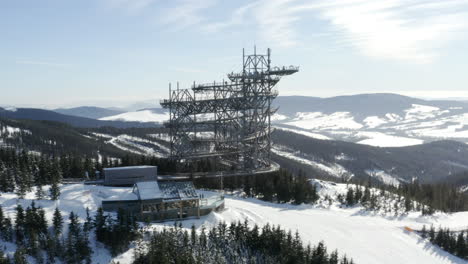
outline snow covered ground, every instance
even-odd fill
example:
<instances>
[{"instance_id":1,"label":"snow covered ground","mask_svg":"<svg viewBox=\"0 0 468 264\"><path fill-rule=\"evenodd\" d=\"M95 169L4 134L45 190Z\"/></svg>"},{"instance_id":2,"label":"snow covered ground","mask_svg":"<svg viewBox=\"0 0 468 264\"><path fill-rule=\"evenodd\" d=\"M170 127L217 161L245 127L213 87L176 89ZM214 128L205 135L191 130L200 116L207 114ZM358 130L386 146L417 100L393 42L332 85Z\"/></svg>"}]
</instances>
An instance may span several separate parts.
<instances>
[{"instance_id":1,"label":"snow covered ground","mask_svg":"<svg viewBox=\"0 0 468 264\"><path fill-rule=\"evenodd\" d=\"M304 130L287 128L283 127L273 127L276 129L285 131L292 132L310 137L311 138L319 139L324 140L331 140L333 139L327 136L316 133L312 133Z\"/></svg>"},{"instance_id":2,"label":"snow covered ground","mask_svg":"<svg viewBox=\"0 0 468 264\"><path fill-rule=\"evenodd\" d=\"M132 136L124 134L115 136L107 134L97 133L92 133L93 136L100 138L106 139L106 143L111 144L120 149L126 151L137 154L154 156L159 157L166 157L170 153L170 149L162 144L155 141L137 137Z\"/></svg>"},{"instance_id":3,"label":"snow covered ground","mask_svg":"<svg viewBox=\"0 0 468 264\"><path fill-rule=\"evenodd\" d=\"M429 141L445 139L451 139L468 142L468 113L464 113L462 108L450 107L440 108L426 105L414 104L398 113L386 113L382 115L376 115L362 116L351 112L339 111L330 113L316 112L299 112L286 114L276 113L272 116L272 122L279 128L293 130L299 133L318 139L334 139L348 141L367 145L383 147L396 147L416 145ZM168 112L163 109L146 109L102 118L100 120L112 120L142 122L154 122L161 123L169 119Z\"/></svg>"},{"instance_id":4,"label":"snow covered ground","mask_svg":"<svg viewBox=\"0 0 468 264\"><path fill-rule=\"evenodd\" d=\"M456 140L468 143L468 114L461 112L461 109L447 107L445 110L438 107L414 104L402 113L389 113L379 116L373 115L365 117L360 116L358 117L349 112L336 112L332 113L312 112L299 112L291 116L282 115L282 118L274 120L275 126L285 129L301 131L300 133L313 138L322 139L335 139L353 142L361 144L382 147L398 147L416 145L429 141L448 139Z\"/></svg>"},{"instance_id":5,"label":"snow covered ground","mask_svg":"<svg viewBox=\"0 0 468 264\"><path fill-rule=\"evenodd\" d=\"M8 135L6 136L10 138L11 138L15 136L15 134L18 134L22 132L27 134L31 134L32 133L28 130L24 130L16 127L6 126L5 126L0 129L0 136Z\"/></svg>"},{"instance_id":6,"label":"snow covered ground","mask_svg":"<svg viewBox=\"0 0 468 264\"><path fill-rule=\"evenodd\" d=\"M354 136L366 138L356 143L367 145L382 147L398 147L418 145L423 144L424 140L419 139L415 138L404 137L391 135L380 132L359 132Z\"/></svg>"},{"instance_id":7,"label":"snow covered ground","mask_svg":"<svg viewBox=\"0 0 468 264\"><path fill-rule=\"evenodd\" d=\"M206 227L213 226L222 221L230 223L246 219L252 224L264 225L268 223L281 226L292 231L298 230L304 241L314 244L324 240L328 248L332 249L336 248L342 253L346 254L354 259L356 263L371 264L387 264L399 263L404 264L425 263L429 264L450 263L466 263L465 261L445 252L413 233L405 231L404 226L419 230L424 225L428 226L433 225L460 229L468 227L468 211L454 214L439 214L423 217L415 211L407 215L398 217L381 215L364 211L362 207L346 208L340 208L336 203L328 207L307 205L274 204L251 198L243 198L227 196L226 201L226 211L214 213L199 220L183 221L184 227L189 228L193 225L200 229L202 225ZM331 196L345 192L346 184L334 184L325 182L320 191L322 195L327 194ZM173 222L172 223L154 224L155 227L172 226ZM124 254L121 260L128 256Z\"/></svg>"},{"instance_id":8,"label":"snow covered ground","mask_svg":"<svg viewBox=\"0 0 468 264\"><path fill-rule=\"evenodd\" d=\"M396 176L391 175L381 170L366 170L365 173L372 177L379 179L379 180L385 184L395 186L399 186L400 183Z\"/></svg>"},{"instance_id":9,"label":"snow covered ground","mask_svg":"<svg viewBox=\"0 0 468 264\"><path fill-rule=\"evenodd\" d=\"M169 119L169 116L167 112L155 112L151 110L140 110L142 111L128 112L112 116L101 118L99 119L102 120L116 121L139 122L152 122L161 123Z\"/></svg>"},{"instance_id":10,"label":"snow covered ground","mask_svg":"<svg viewBox=\"0 0 468 264\"><path fill-rule=\"evenodd\" d=\"M336 177L340 179L345 175L347 179L353 177L353 174L347 171L344 167L339 164L335 163L329 163L319 160L310 157L303 153L286 148L281 146L275 145L272 149L273 153L282 157L290 159L300 163L314 167L316 169L326 172L328 175Z\"/></svg>"},{"instance_id":11,"label":"snow covered ground","mask_svg":"<svg viewBox=\"0 0 468 264\"><path fill-rule=\"evenodd\" d=\"M433 216L421 216L418 212L413 212L407 215L396 217L392 215L388 216L364 211L362 207L346 208L340 208L336 202L330 205L303 205L277 204L265 202L251 198L243 198L227 195L225 201L226 209L221 212L211 214L198 219L183 221L184 227L190 228L193 223L199 230L202 225L207 227L215 225L221 221L230 222L247 220L252 224L257 224L261 226L267 223L278 225L293 231L298 230L303 240L314 244L323 240L330 249L338 248L340 252L346 254L360 264L426 263L430 264L467 263L447 253L432 245L415 234L404 230L405 226L415 229L419 229L424 225L430 225L448 227L452 229L460 229L468 227L468 212L463 212L452 214L444 214L438 213ZM122 196L130 195L127 187L108 187L77 184L62 185L62 193L58 201L41 200L36 201L36 205L45 208L47 218L50 224L54 208L58 207L63 213L67 214L72 211L78 214L80 219L84 220L86 206L93 212L99 207L103 199L111 199ZM33 193L28 193L25 199L17 199L17 195L10 193L1 193L0 198L0 203L8 216L14 217L14 209L18 203L25 207L29 206L34 197ZM99 244L92 242L93 253L93 263L109 263L112 259L108 251ZM345 192L347 185L321 182L320 194L332 196ZM122 264L130 262L133 255L131 250L114 259ZM151 224L151 228L162 228L166 226L173 226L173 222ZM14 245L1 242L7 248L7 252L11 252L15 249ZM209 191L204 194L209 195Z\"/></svg>"}]
</instances>

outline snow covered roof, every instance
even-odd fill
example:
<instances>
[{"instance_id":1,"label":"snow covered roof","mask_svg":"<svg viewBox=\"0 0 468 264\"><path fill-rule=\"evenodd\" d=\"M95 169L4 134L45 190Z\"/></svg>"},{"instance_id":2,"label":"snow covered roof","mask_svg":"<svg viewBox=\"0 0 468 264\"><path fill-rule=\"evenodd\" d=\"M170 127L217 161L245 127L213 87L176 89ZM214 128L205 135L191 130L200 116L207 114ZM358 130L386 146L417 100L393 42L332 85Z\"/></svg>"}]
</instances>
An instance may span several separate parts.
<instances>
[{"instance_id":1,"label":"snow covered roof","mask_svg":"<svg viewBox=\"0 0 468 264\"><path fill-rule=\"evenodd\" d=\"M161 189L164 194L164 199L189 199L198 198L198 195L192 182L160 182L160 187Z\"/></svg>"},{"instance_id":2,"label":"snow covered roof","mask_svg":"<svg viewBox=\"0 0 468 264\"><path fill-rule=\"evenodd\" d=\"M121 170L130 170L141 169L150 168L154 168L157 166L149 166L143 165L145 166L134 166L118 167L108 168L104 168L104 171L108 171Z\"/></svg>"},{"instance_id":3,"label":"snow covered roof","mask_svg":"<svg viewBox=\"0 0 468 264\"><path fill-rule=\"evenodd\" d=\"M156 199L173 200L194 199L199 197L192 182L167 182L147 181L135 183L133 191L138 197L138 199L143 200Z\"/></svg>"},{"instance_id":4,"label":"snow covered roof","mask_svg":"<svg viewBox=\"0 0 468 264\"><path fill-rule=\"evenodd\" d=\"M139 196L137 197L141 200L156 199L164 197L160 189L157 181L148 181L146 182L137 182L134 187L134 192Z\"/></svg>"}]
</instances>

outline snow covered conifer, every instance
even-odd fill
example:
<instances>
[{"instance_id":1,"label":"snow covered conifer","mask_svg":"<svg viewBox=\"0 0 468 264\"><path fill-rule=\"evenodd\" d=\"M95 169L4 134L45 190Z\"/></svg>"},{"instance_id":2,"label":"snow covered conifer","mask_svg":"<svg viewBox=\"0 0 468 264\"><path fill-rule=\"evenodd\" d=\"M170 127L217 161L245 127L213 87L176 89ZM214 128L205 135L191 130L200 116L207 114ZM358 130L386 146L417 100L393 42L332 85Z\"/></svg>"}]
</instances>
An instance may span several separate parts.
<instances>
[{"instance_id":1,"label":"snow covered conifer","mask_svg":"<svg viewBox=\"0 0 468 264\"><path fill-rule=\"evenodd\" d=\"M40 200L44 198L44 191L42 185L38 184L37 186L36 184L36 189L35 196L37 200Z\"/></svg>"},{"instance_id":2,"label":"snow covered conifer","mask_svg":"<svg viewBox=\"0 0 468 264\"><path fill-rule=\"evenodd\" d=\"M423 227L421 231L421 236L422 238L426 238L427 236L427 232L426 227L424 224Z\"/></svg>"},{"instance_id":3,"label":"snow covered conifer","mask_svg":"<svg viewBox=\"0 0 468 264\"><path fill-rule=\"evenodd\" d=\"M54 232L57 237L60 233L61 234L63 226L63 218L59 209L57 207L54 212L52 221L53 225Z\"/></svg>"},{"instance_id":4,"label":"snow covered conifer","mask_svg":"<svg viewBox=\"0 0 468 264\"><path fill-rule=\"evenodd\" d=\"M51 186L49 191L50 197L53 200L57 200L60 196L60 188L57 182L53 182Z\"/></svg>"},{"instance_id":5,"label":"snow covered conifer","mask_svg":"<svg viewBox=\"0 0 468 264\"><path fill-rule=\"evenodd\" d=\"M349 206L351 206L355 204L354 191L352 188L348 188L346 196L346 204Z\"/></svg>"},{"instance_id":6,"label":"snow covered conifer","mask_svg":"<svg viewBox=\"0 0 468 264\"><path fill-rule=\"evenodd\" d=\"M468 246L466 243L464 235L464 232L460 232L457 237L456 246L456 255L460 257L461 258L467 258L468 256Z\"/></svg>"},{"instance_id":7,"label":"snow covered conifer","mask_svg":"<svg viewBox=\"0 0 468 264\"><path fill-rule=\"evenodd\" d=\"M14 256L14 263L17 264L28 264L27 259L26 261L25 250L23 248L19 248L15 251Z\"/></svg>"}]
</instances>

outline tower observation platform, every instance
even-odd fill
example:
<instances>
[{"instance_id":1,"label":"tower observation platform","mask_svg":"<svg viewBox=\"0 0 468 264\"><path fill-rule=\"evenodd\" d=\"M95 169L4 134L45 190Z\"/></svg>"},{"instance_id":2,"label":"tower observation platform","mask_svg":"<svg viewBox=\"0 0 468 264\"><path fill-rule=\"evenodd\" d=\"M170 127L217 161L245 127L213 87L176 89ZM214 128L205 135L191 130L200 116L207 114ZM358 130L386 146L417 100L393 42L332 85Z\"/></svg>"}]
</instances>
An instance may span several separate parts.
<instances>
[{"instance_id":1,"label":"tower observation platform","mask_svg":"<svg viewBox=\"0 0 468 264\"><path fill-rule=\"evenodd\" d=\"M204 84L193 84L189 89L179 89L178 83L176 89L172 89L169 83L169 98L160 101L161 106L169 110L170 120L164 124L170 131L171 154L170 158L179 161L188 162L199 159L212 158L229 170L248 172L267 170L274 165L270 158L271 142L271 116L278 110L272 108L272 101L279 95L275 87L282 77L298 72L299 68L294 66L284 67L271 67L271 52L269 48L266 54L258 54L254 48L254 54L246 55L244 50L242 58L243 66L240 72L234 72L227 74L228 81L216 82Z\"/></svg>"}]
</instances>

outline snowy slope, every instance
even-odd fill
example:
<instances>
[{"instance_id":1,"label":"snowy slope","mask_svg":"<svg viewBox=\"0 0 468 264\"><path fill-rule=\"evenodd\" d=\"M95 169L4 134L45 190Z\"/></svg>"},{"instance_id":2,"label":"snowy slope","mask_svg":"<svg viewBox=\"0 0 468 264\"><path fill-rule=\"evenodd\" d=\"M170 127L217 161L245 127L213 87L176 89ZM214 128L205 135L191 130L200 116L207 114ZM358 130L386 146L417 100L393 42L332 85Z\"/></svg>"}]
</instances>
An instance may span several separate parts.
<instances>
[{"instance_id":1,"label":"snowy slope","mask_svg":"<svg viewBox=\"0 0 468 264\"><path fill-rule=\"evenodd\" d=\"M4 127L0 127L0 136L12 138L13 137L17 134L18 134L22 132L27 134L31 134L31 132L27 130L21 129L16 127L8 126L2 126Z\"/></svg>"},{"instance_id":2,"label":"snowy slope","mask_svg":"<svg viewBox=\"0 0 468 264\"><path fill-rule=\"evenodd\" d=\"M404 264L423 263L431 264L454 263L466 263L466 262L445 252L425 241L415 234L404 231L405 226L417 229L433 224L437 226L441 225L453 228L462 228L468 226L468 212L447 215L439 214L433 217L422 217L417 213L411 213L407 216L397 217L389 216L385 217L363 212L361 207L346 209L333 206L329 208L321 208L316 206L306 205L297 206L286 204L274 204L253 199L247 199L228 196L226 200L226 211L215 213L199 220L192 220L184 221L184 227L190 228L192 224L199 228L203 225L212 226L221 221L234 222L246 219L252 224L257 224L261 226L267 223L278 225L294 231L298 230L304 241L314 244L324 240L329 249L338 248L340 252L352 257L357 263L372 264L387 264L400 263ZM325 191L329 193L341 192L347 187L341 183L336 185L329 185ZM173 222L163 224L155 224L156 227L167 226L172 226Z\"/></svg>"},{"instance_id":3,"label":"snowy slope","mask_svg":"<svg viewBox=\"0 0 468 264\"><path fill-rule=\"evenodd\" d=\"M93 137L105 139L107 144L110 144L124 151L130 152L135 154L155 156L158 157L166 157L170 153L170 149L162 144L154 140L150 140L124 134L115 136L113 135L98 133L92 133Z\"/></svg>"},{"instance_id":4,"label":"snowy slope","mask_svg":"<svg viewBox=\"0 0 468 264\"><path fill-rule=\"evenodd\" d=\"M278 97L273 103L280 108L272 117L272 121L276 126L285 129L292 129L308 135L314 138L340 140L380 147L396 147L416 145L436 140L447 139L452 139L468 143L468 103L452 101L428 101L391 94L364 94L352 96L341 96L330 98L320 98L296 96L292 97ZM154 122L161 123L169 119L166 109L153 108L104 117L99 120L146 122Z\"/></svg>"},{"instance_id":5,"label":"snowy slope","mask_svg":"<svg viewBox=\"0 0 468 264\"><path fill-rule=\"evenodd\" d=\"M100 118L100 120L121 121L125 121L129 122L133 121L138 122L154 122L161 123L169 119L169 117L168 113L163 111L145 110L140 110L142 111L128 112L116 115Z\"/></svg>"},{"instance_id":6,"label":"snowy slope","mask_svg":"<svg viewBox=\"0 0 468 264\"><path fill-rule=\"evenodd\" d=\"M272 152L275 154L285 158L290 159L303 164L308 165L318 170L326 173L331 176L335 177L339 179L344 178L351 179L354 175L345 169L344 167L337 163L330 163L310 156L299 151L295 151L283 146L276 145L272 148Z\"/></svg>"},{"instance_id":7,"label":"snowy slope","mask_svg":"<svg viewBox=\"0 0 468 264\"><path fill-rule=\"evenodd\" d=\"M452 139L468 143L468 104L454 101L429 101L389 94L372 94L368 95L361 95L326 98L298 97L281 97L277 99L279 108L277 116L282 117L273 119L274 126L308 132L311 137L317 138L317 136L374 146L385 147L396 147L416 145L435 140Z\"/></svg>"},{"instance_id":8,"label":"snowy slope","mask_svg":"<svg viewBox=\"0 0 468 264\"><path fill-rule=\"evenodd\" d=\"M193 223L199 229L203 226L212 226L221 221L230 222L248 220L252 224L263 225L267 223L278 225L293 231L298 230L305 242L316 243L323 240L330 249L338 248L341 253L345 253L360 264L426 263L431 264L466 263L466 262L446 253L415 235L404 231L405 225L414 229L422 228L422 224L447 227L454 229L466 228L468 224L468 212L464 212L452 214L437 214L433 216L422 217L419 213L414 212L402 217L383 216L365 212L360 207L350 208L341 208L334 204L329 207L306 205L297 206L286 204L275 204L261 201L252 198L246 199L228 195L225 201L227 209L218 213L213 213L200 219L189 220L183 221L184 227L190 228ZM99 207L103 199L115 199L119 197L132 195L131 188L94 186L78 184L62 185L62 193L59 201L39 200L35 204L44 208L49 223L56 206L66 214L72 211L84 222L86 206L93 212ZM14 217L14 209L19 202L24 207L29 206L34 196L33 193L28 193L25 199L17 199L17 195L10 193L1 193L0 198L0 203L8 216ZM109 252L100 245L93 242L93 263L109 263L111 259ZM322 182L320 193L332 196L345 190L347 185ZM123 263L131 263L132 250L114 259ZM173 226L172 222L161 224L151 224L155 228L161 228L165 226ZM14 250L14 246L1 242L0 243L7 246L7 252ZM204 192L207 197L211 192Z\"/></svg>"},{"instance_id":9,"label":"snowy slope","mask_svg":"<svg viewBox=\"0 0 468 264\"><path fill-rule=\"evenodd\" d=\"M393 147L401 143L397 138L389 138L389 142L394 143L392 147L375 147L366 145L340 141L319 139L315 136L302 131L289 128L285 130L277 129L272 133L274 159L283 167L293 171L300 170L313 178L317 175L331 176L340 178L353 175L359 179L364 180L371 176L380 182L395 185L404 182L410 182L416 178L421 182L430 183L444 181L451 175L456 175L468 170L468 145L460 142L452 141L442 141L427 143L420 145Z\"/></svg>"}]
</instances>

